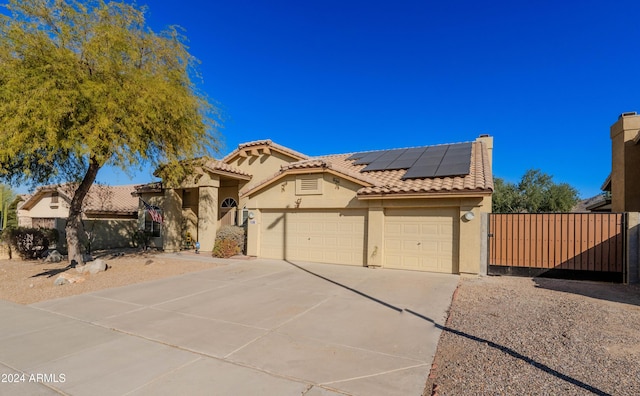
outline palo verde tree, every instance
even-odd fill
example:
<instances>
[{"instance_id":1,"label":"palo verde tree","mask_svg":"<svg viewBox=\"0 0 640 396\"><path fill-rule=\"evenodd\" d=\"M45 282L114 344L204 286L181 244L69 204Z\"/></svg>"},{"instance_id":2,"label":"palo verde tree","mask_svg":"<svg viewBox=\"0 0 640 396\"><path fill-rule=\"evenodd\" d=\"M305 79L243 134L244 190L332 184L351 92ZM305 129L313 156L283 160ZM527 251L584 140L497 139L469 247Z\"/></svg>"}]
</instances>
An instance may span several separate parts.
<instances>
[{"instance_id":1,"label":"palo verde tree","mask_svg":"<svg viewBox=\"0 0 640 396\"><path fill-rule=\"evenodd\" d=\"M0 231L8 227L10 218L15 217L15 213L10 217L11 206L17 195L12 191L10 187L2 184L0 184Z\"/></svg>"},{"instance_id":2,"label":"palo verde tree","mask_svg":"<svg viewBox=\"0 0 640 396\"><path fill-rule=\"evenodd\" d=\"M173 27L159 33L152 31L145 23L145 9L124 3L98 0L9 0L5 13L0 15L0 179L12 184L28 182L33 185L52 182L71 181L76 183L66 228L69 259L81 263L79 236L81 229L82 204L100 169L109 164L128 171L145 165L162 166L164 180L177 180L181 173L180 161L218 148L215 132L217 111L195 85L196 61L189 53L183 36Z\"/></svg>"},{"instance_id":3,"label":"palo verde tree","mask_svg":"<svg viewBox=\"0 0 640 396\"><path fill-rule=\"evenodd\" d=\"M523 176L521 180L518 184L509 183L499 178L494 179L493 208L493 213L532 213L555 212L568 212L574 207L578 200L578 193L575 188L566 183L556 184L551 176L536 169L529 169Z\"/></svg>"}]
</instances>

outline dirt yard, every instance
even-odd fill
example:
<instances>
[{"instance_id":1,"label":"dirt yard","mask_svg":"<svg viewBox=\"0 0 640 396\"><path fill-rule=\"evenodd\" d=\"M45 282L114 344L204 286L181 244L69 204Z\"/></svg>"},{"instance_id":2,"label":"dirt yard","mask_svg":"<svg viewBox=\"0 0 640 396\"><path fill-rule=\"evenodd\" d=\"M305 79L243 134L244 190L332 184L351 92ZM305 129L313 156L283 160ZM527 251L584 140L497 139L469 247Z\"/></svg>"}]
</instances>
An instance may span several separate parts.
<instances>
[{"instance_id":1,"label":"dirt yard","mask_svg":"<svg viewBox=\"0 0 640 396\"><path fill-rule=\"evenodd\" d=\"M426 395L640 395L640 286L535 278L499 277L462 278L451 305L448 321L442 333L431 373L425 388Z\"/></svg>"},{"instance_id":2,"label":"dirt yard","mask_svg":"<svg viewBox=\"0 0 640 396\"><path fill-rule=\"evenodd\" d=\"M63 297L162 278L212 268L220 265L213 262L206 262L194 260L181 260L169 259L162 255L150 252L142 252L135 250L97 253L94 258L103 258L109 267L107 271L92 275L88 274L79 274L75 268L69 268L67 262L57 263L48 263L41 261L23 261L19 259L5 260L0 260L0 298L22 304L29 304L45 300ZM63 273L79 278L80 282L62 285L54 285L54 280ZM183 253L187 255L192 253Z\"/></svg>"}]
</instances>

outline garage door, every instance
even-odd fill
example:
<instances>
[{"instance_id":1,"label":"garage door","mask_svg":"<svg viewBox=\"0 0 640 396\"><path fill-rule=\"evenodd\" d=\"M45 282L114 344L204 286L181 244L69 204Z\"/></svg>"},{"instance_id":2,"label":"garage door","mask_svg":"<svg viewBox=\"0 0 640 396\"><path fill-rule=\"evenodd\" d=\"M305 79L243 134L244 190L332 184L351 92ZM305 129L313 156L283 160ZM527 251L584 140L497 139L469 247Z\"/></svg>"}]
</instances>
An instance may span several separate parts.
<instances>
[{"instance_id":1,"label":"garage door","mask_svg":"<svg viewBox=\"0 0 640 396\"><path fill-rule=\"evenodd\" d=\"M440 208L436 209L385 209L384 267L402 269L451 273L459 272L457 260L458 252L457 242L458 238L457 220L458 212L457 208Z\"/></svg>"},{"instance_id":2,"label":"garage door","mask_svg":"<svg viewBox=\"0 0 640 396\"><path fill-rule=\"evenodd\" d=\"M266 258L282 259L363 266L364 262L366 233L366 212L362 210L324 211L301 211L263 211L261 223L260 256Z\"/></svg>"}]
</instances>

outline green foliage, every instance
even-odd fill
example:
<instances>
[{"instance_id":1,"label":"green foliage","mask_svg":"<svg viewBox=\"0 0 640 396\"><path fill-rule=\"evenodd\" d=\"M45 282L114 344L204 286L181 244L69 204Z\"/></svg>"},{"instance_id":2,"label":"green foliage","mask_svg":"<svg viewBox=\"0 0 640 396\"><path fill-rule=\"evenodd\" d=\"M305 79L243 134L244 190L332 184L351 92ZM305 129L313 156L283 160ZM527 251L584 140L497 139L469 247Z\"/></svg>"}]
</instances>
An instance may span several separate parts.
<instances>
[{"instance_id":1,"label":"green foliage","mask_svg":"<svg viewBox=\"0 0 640 396\"><path fill-rule=\"evenodd\" d=\"M17 253L22 259L33 259L40 258L44 252L46 252L51 242L57 241L59 237L58 231L54 229L32 228L18 227L20 228L11 228L6 230L6 234L3 233L3 236Z\"/></svg>"},{"instance_id":2,"label":"green foliage","mask_svg":"<svg viewBox=\"0 0 640 396\"><path fill-rule=\"evenodd\" d=\"M16 194L12 191L10 187L0 183L0 230L9 226L9 218L11 217L9 213L11 210L11 206L14 200L15 200ZM15 212L12 217L16 217Z\"/></svg>"},{"instance_id":3,"label":"green foliage","mask_svg":"<svg viewBox=\"0 0 640 396\"><path fill-rule=\"evenodd\" d=\"M101 167L106 164L117 166L126 171L146 160L152 164L171 163L206 151L207 146L217 144L213 131L215 110L193 84L196 60L188 53L184 38L174 26L160 33L155 33L145 26L144 9L118 2L62 0L10 0L7 6L12 16L0 15L0 124L4 125L0 140L0 175L9 180L42 183L62 177L68 180L79 180L84 174L90 157Z\"/></svg>"},{"instance_id":4,"label":"green foliage","mask_svg":"<svg viewBox=\"0 0 640 396\"><path fill-rule=\"evenodd\" d=\"M5 7L11 15L0 14L0 171L0 179L14 184L25 182L35 185L59 181L81 181L73 196L66 228L69 258L79 260L79 235L82 203L99 170L106 165L116 166L127 172L144 164L154 167L164 164L162 176L170 185L185 175L182 160L217 150L217 111L191 80L197 76L196 59L189 54L184 38L175 26L156 34L145 24L145 10L124 2L106 2L98 0L9 0Z\"/></svg>"},{"instance_id":5,"label":"green foliage","mask_svg":"<svg viewBox=\"0 0 640 396\"><path fill-rule=\"evenodd\" d=\"M578 193L575 188L566 183L556 184L551 176L536 169L531 169L526 172L518 184L509 183L499 178L494 178L493 209L493 213L534 213L557 212L568 212L574 207L578 200Z\"/></svg>"},{"instance_id":6,"label":"green foliage","mask_svg":"<svg viewBox=\"0 0 640 396\"><path fill-rule=\"evenodd\" d=\"M245 239L245 230L243 227L235 226L223 226L217 233L213 251L213 257L227 258L243 252Z\"/></svg>"},{"instance_id":7,"label":"green foliage","mask_svg":"<svg viewBox=\"0 0 640 396\"><path fill-rule=\"evenodd\" d=\"M140 229L139 229L131 233L131 242L133 247L141 247L145 249L149 247L152 237L151 233Z\"/></svg>"}]
</instances>

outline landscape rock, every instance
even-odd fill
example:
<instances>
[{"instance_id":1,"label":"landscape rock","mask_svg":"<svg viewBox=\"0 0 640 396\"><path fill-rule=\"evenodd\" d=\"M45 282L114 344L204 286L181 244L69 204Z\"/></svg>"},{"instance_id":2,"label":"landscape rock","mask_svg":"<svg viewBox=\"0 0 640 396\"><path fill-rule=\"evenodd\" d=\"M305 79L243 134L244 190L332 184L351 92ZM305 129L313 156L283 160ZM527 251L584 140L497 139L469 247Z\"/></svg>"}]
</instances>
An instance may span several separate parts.
<instances>
[{"instance_id":1,"label":"landscape rock","mask_svg":"<svg viewBox=\"0 0 640 396\"><path fill-rule=\"evenodd\" d=\"M68 284L69 282L65 277L61 275L62 276L60 276L54 280L54 285L60 286L63 285Z\"/></svg>"},{"instance_id":2,"label":"landscape rock","mask_svg":"<svg viewBox=\"0 0 640 396\"><path fill-rule=\"evenodd\" d=\"M57 250L53 250L48 254L44 261L47 262L49 262L58 263L62 261L63 257Z\"/></svg>"},{"instance_id":3,"label":"landscape rock","mask_svg":"<svg viewBox=\"0 0 640 396\"><path fill-rule=\"evenodd\" d=\"M107 270L107 265L105 261L101 259L98 259L94 261L83 266L83 272L88 272L91 274L97 274L98 272L102 272Z\"/></svg>"},{"instance_id":4,"label":"landscape rock","mask_svg":"<svg viewBox=\"0 0 640 396\"><path fill-rule=\"evenodd\" d=\"M83 262L85 263L93 261L94 259L91 254L83 254Z\"/></svg>"},{"instance_id":5,"label":"landscape rock","mask_svg":"<svg viewBox=\"0 0 640 396\"><path fill-rule=\"evenodd\" d=\"M72 275L72 274L66 272L61 274L60 275L56 280L56 283L59 279L60 281L58 282L65 282L66 280L66 283L59 283L61 284L72 283L70 284L77 283L81 283L85 281L85 278L81 276Z\"/></svg>"}]
</instances>

